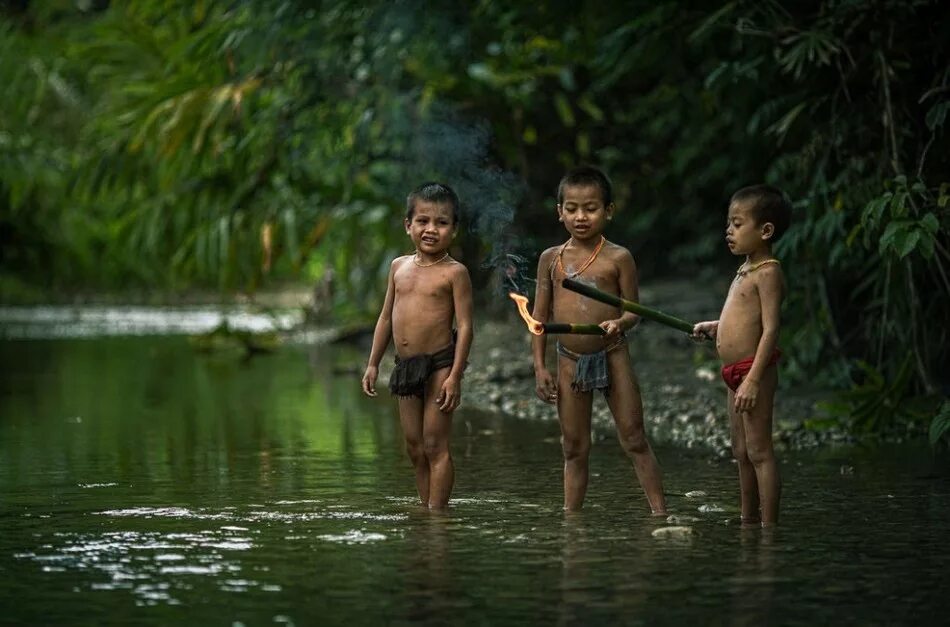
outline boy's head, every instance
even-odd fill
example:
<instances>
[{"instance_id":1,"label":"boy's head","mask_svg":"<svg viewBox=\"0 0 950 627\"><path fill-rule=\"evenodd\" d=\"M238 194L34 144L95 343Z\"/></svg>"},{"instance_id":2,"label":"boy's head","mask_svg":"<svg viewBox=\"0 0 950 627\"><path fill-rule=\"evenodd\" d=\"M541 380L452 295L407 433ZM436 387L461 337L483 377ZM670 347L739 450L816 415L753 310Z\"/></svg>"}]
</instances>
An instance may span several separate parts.
<instances>
[{"instance_id":1,"label":"boy's head","mask_svg":"<svg viewBox=\"0 0 950 627\"><path fill-rule=\"evenodd\" d=\"M425 201L437 204L444 204L451 208L452 221L453 225L457 227L459 220L459 199L456 193L448 186L444 184L436 182L425 182L415 189L408 195L406 203L406 214L405 218L408 223L413 219L416 203L420 201Z\"/></svg>"},{"instance_id":2,"label":"boy's head","mask_svg":"<svg viewBox=\"0 0 950 627\"><path fill-rule=\"evenodd\" d=\"M606 174L601 170L593 166L579 166L566 173L559 183L557 191L557 201L559 206L564 204L565 188L570 187L583 187L592 186L598 188L605 208L609 207L613 204L612 193L612 185Z\"/></svg>"},{"instance_id":3,"label":"boy's head","mask_svg":"<svg viewBox=\"0 0 950 627\"><path fill-rule=\"evenodd\" d=\"M791 205L782 191L772 185L761 184L742 188L734 193L730 201L730 207L741 207L758 226L763 228L763 236L772 244L779 240L788 228L791 220Z\"/></svg>"}]
</instances>

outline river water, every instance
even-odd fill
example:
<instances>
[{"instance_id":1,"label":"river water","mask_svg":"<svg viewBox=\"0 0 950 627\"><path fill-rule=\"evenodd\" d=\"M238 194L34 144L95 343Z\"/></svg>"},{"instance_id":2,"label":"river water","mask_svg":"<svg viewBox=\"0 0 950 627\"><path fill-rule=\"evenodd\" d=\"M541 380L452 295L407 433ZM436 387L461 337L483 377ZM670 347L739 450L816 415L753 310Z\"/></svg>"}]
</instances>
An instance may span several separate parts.
<instances>
[{"instance_id":1,"label":"river water","mask_svg":"<svg viewBox=\"0 0 950 627\"><path fill-rule=\"evenodd\" d=\"M346 373L366 357L346 347L286 346L274 354L244 358L236 352L197 354L182 335L150 335L41 339L21 330L0 343L0 625L55 625L572 624L946 624L950 605L946 586L950 554L950 477L923 443L875 448L842 447L781 454L784 488L781 526L772 532L736 526L737 482L733 463L701 450L658 448L670 509L693 533L656 538L653 531L673 524L650 515L624 456L609 431L598 432L592 456L592 478L585 511L567 517L561 510L560 452L556 422L514 419L463 408L456 415L453 443L457 480L450 511L440 515L418 507L392 399L362 397L357 377Z\"/></svg>"}]
</instances>

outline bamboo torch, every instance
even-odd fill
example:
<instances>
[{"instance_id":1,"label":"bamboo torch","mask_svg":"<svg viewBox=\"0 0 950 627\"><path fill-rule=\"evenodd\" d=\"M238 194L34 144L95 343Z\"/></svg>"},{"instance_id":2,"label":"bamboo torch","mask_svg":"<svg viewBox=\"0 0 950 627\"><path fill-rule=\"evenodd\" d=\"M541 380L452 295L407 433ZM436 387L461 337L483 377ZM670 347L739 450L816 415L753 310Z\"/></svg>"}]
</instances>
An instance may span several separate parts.
<instances>
[{"instance_id":1,"label":"bamboo torch","mask_svg":"<svg viewBox=\"0 0 950 627\"><path fill-rule=\"evenodd\" d=\"M561 323L554 322L548 323L543 323L533 318L528 311L527 307L528 303L528 298L513 292L508 295L517 304L519 312L527 325L530 332L535 335L552 334L571 334L594 335L604 335L603 329L598 324L583 324Z\"/></svg>"},{"instance_id":2,"label":"bamboo torch","mask_svg":"<svg viewBox=\"0 0 950 627\"><path fill-rule=\"evenodd\" d=\"M684 332L688 334L692 333L694 325L687 321L606 292L594 287L566 277L561 283L565 288L595 300L618 307L624 310Z\"/></svg>"}]
</instances>

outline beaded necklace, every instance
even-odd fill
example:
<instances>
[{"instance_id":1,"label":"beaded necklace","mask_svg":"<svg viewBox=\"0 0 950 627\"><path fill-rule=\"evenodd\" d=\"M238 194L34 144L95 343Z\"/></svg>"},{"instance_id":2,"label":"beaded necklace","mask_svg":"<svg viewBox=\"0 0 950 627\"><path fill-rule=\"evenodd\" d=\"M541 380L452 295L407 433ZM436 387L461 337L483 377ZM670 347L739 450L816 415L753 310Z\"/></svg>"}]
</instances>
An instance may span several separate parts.
<instances>
[{"instance_id":1,"label":"beaded necklace","mask_svg":"<svg viewBox=\"0 0 950 627\"><path fill-rule=\"evenodd\" d=\"M573 239L573 238L564 244L558 252L556 260L557 268L568 278L574 278L578 276L590 266L596 258L607 240L605 238L602 234L600 241L590 256L582 266L577 270L571 273L566 272L563 266L562 261L563 253L566 247Z\"/></svg>"},{"instance_id":2,"label":"beaded necklace","mask_svg":"<svg viewBox=\"0 0 950 627\"><path fill-rule=\"evenodd\" d=\"M422 267L428 267L439 264L446 259L450 254L446 251L444 255L440 258L432 262L427 263L423 263L419 261L418 252L413 255L413 261L417 266Z\"/></svg>"},{"instance_id":3,"label":"beaded necklace","mask_svg":"<svg viewBox=\"0 0 950 627\"><path fill-rule=\"evenodd\" d=\"M779 259L770 258L748 266L745 262L736 270L737 277L744 277L753 272L763 265L774 263L775 264L780 264Z\"/></svg>"}]
</instances>

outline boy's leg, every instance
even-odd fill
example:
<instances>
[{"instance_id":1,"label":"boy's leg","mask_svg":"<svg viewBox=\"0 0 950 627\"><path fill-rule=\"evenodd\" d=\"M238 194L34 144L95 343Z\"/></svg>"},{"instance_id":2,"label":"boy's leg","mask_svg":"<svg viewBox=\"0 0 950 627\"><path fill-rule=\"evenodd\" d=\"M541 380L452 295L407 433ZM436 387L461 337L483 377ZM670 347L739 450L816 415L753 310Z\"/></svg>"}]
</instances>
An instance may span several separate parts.
<instances>
[{"instance_id":1,"label":"boy's leg","mask_svg":"<svg viewBox=\"0 0 950 627\"><path fill-rule=\"evenodd\" d=\"M732 453L738 467L740 490L740 514L742 523L757 523L761 521L759 494L755 469L747 453L746 434L742 417L734 408L734 392L727 388L727 407L729 416Z\"/></svg>"},{"instance_id":2,"label":"boy's leg","mask_svg":"<svg viewBox=\"0 0 950 627\"><path fill-rule=\"evenodd\" d=\"M777 382L777 367L773 364L766 369L760 382L757 399L752 410L742 414L748 456L754 468L760 501L761 521L764 526L777 524L780 495L780 480L772 442L773 403Z\"/></svg>"},{"instance_id":3,"label":"boy's leg","mask_svg":"<svg viewBox=\"0 0 950 627\"><path fill-rule=\"evenodd\" d=\"M416 397L398 397L398 408L407 452L415 470L415 478L417 490L423 505L427 505L429 500L429 465L426 459L424 448L423 429L423 400Z\"/></svg>"},{"instance_id":4,"label":"boy's leg","mask_svg":"<svg viewBox=\"0 0 950 627\"><path fill-rule=\"evenodd\" d=\"M645 493L653 513L658 514L666 513L665 498L663 492L661 471L645 433L643 418L642 400L638 382L628 352L622 348L609 352L607 356L610 380L610 387L607 400L615 422L619 440L624 450L632 461L639 482Z\"/></svg>"},{"instance_id":5,"label":"boy's leg","mask_svg":"<svg viewBox=\"0 0 950 627\"><path fill-rule=\"evenodd\" d=\"M425 456L428 460L429 474L428 507L435 509L443 509L447 506L454 483L454 464L451 456L450 441L453 414L443 412L440 408L437 400L442 386L451 369L447 367L437 371L430 376L427 386L423 414L423 439Z\"/></svg>"},{"instance_id":6,"label":"boy's leg","mask_svg":"<svg viewBox=\"0 0 950 627\"><path fill-rule=\"evenodd\" d=\"M564 509L570 511L580 510L585 498L589 476L589 458L591 443L592 392L575 393L571 388L571 383L574 377L576 362L566 357L558 356L558 396L557 407L562 435L562 447L564 462L563 474L564 488Z\"/></svg>"}]
</instances>

